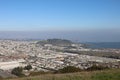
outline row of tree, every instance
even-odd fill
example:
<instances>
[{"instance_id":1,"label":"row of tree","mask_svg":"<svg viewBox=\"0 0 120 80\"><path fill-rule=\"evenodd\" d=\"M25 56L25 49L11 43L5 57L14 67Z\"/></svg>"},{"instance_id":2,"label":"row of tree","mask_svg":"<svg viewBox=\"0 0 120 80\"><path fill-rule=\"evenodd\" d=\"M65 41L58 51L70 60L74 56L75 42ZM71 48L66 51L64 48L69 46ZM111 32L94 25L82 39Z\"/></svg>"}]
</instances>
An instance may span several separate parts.
<instances>
[{"instance_id":1,"label":"row of tree","mask_svg":"<svg viewBox=\"0 0 120 80\"><path fill-rule=\"evenodd\" d=\"M98 66L94 65L90 67L85 70L83 70L79 68L72 66L68 66L58 70L53 73L70 73L77 72L86 71L90 71L101 70L108 69L108 67ZM28 71L32 69L32 66L30 65L28 65L23 68L21 67L14 68L12 71L12 75L13 74L20 77L24 76L23 72L22 74L23 70L28 70ZM44 74L46 73L40 71L40 72L35 73L33 72L35 76L36 73L36 75L40 74ZM32 72L31 74L33 75Z\"/></svg>"},{"instance_id":2,"label":"row of tree","mask_svg":"<svg viewBox=\"0 0 120 80\"><path fill-rule=\"evenodd\" d=\"M68 66L58 70L56 73L70 73L77 72L86 71L90 71L101 70L108 69L108 67L100 66L99 66L94 65L90 67L85 70L83 70L79 68L72 66Z\"/></svg>"},{"instance_id":3,"label":"row of tree","mask_svg":"<svg viewBox=\"0 0 120 80\"><path fill-rule=\"evenodd\" d=\"M25 66L24 68L20 67L17 67L13 69L11 73L15 75L20 77L25 76L22 72L24 71L22 70L28 70L28 71L32 69L32 66L30 65Z\"/></svg>"}]
</instances>

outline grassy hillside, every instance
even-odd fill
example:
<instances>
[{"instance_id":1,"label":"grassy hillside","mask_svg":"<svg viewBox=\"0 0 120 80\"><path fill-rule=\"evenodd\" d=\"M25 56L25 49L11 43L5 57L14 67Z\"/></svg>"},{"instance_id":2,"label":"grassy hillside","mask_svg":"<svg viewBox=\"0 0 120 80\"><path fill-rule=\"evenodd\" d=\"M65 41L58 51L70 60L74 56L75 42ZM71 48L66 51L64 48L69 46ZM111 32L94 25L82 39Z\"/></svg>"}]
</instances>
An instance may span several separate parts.
<instances>
[{"instance_id":1,"label":"grassy hillside","mask_svg":"<svg viewBox=\"0 0 120 80\"><path fill-rule=\"evenodd\" d=\"M31 77L20 78L12 79L4 79L7 80L120 80L120 69L110 69L110 70L96 71L90 71L88 72L86 71L75 73L59 74L50 74L42 75Z\"/></svg>"}]
</instances>

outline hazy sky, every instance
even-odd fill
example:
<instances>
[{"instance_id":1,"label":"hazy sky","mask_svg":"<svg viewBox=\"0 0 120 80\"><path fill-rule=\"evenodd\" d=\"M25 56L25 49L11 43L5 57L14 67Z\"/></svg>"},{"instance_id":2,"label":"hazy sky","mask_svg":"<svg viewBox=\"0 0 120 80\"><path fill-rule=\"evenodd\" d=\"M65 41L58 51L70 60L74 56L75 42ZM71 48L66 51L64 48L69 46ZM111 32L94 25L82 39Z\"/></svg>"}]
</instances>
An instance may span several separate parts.
<instances>
[{"instance_id":1,"label":"hazy sky","mask_svg":"<svg viewBox=\"0 0 120 80\"><path fill-rule=\"evenodd\" d=\"M49 38L63 38L82 41L97 41L101 42L108 41L115 41L119 42L120 40L120 0L0 0L0 39L3 38L44 38L42 39ZM24 32L5 32L3 31L26 31Z\"/></svg>"},{"instance_id":2,"label":"hazy sky","mask_svg":"<svg viewBox=\"0 0 120 80\"><path fill-rule=\"evenodd\" d=\"M120 25L120 0L0 0L0 31L76 31L87 30L110 29L119 29Z\"/></svg>"}]
</instances>

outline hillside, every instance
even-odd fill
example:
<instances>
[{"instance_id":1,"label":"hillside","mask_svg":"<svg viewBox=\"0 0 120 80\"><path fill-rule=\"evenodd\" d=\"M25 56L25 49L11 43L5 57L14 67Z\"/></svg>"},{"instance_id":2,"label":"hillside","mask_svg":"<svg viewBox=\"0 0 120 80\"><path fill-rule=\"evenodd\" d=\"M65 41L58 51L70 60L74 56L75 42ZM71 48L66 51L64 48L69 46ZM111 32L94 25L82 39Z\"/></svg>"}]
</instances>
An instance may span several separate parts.
<instances>
[{"instance_id":1,"label":"hillside","mask_svg":"<svg viewBox=\"0 0 120 80\"><path fill-rule=\"evenodd\" d=\"M5 79L8 80L119 80L120 78L120 69L110 69L110 70L96 71L88 71L90 72L85 71L77 73L73 73L61 74L49 74L37 76L31 77L20 78L12 79Z\"/></svg>"}]
</instances>

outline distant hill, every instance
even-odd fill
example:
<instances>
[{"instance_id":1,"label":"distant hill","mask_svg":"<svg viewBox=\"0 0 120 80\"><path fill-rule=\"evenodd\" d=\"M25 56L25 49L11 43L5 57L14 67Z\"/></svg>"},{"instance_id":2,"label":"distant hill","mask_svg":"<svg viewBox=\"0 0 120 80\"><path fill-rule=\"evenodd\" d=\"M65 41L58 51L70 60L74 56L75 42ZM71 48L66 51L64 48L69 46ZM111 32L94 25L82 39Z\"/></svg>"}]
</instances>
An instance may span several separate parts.
<instances>
[{"instance_id":1,"label":"distant hill","mask_svg":"<svg viewBox=\"0 0 120 80\"><path fill-rule=\"evenodd\" d=\"M50 44L58 46L72 46L70 45L74 43L69 40L59 39L46 39L48 40L39 41L36 43L42 45L46 44Z\"/></svg>"}]
</instances>

